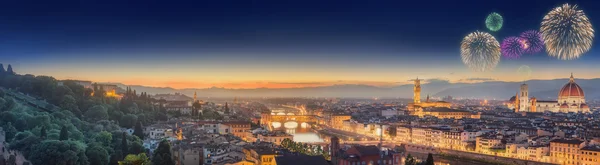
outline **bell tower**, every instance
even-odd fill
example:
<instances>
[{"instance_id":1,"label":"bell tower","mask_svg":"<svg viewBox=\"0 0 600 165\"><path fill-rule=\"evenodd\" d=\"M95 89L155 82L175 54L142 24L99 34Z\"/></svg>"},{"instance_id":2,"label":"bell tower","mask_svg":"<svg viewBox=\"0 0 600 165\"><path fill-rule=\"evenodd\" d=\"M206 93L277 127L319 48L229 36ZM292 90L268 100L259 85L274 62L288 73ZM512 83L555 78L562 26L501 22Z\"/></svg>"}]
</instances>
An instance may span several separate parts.
<instances>
[{"instance_id":1,"label":"bell tower","mask_svg":"<svg viewBox=\"0 0 600 165\"><path fill-rule=\"evenodd\" d=\"M530 103L529 104L528 89L528 85L526 84L522 84L520 87L520 98L519 96L520 102L520 111L529 111Z\"/></svg>"},{"instance_id":2,"label":"bell tower","mask_svg":"<svg viewBox=\"0 0 600 165\"><path fill-rule=\"evenodd\" d=\"M415 104L420 103L421 103L420 96L421 90L420 81L417 76L417 78L414 82L414 102Z\"/></svg>"}]
</instances>

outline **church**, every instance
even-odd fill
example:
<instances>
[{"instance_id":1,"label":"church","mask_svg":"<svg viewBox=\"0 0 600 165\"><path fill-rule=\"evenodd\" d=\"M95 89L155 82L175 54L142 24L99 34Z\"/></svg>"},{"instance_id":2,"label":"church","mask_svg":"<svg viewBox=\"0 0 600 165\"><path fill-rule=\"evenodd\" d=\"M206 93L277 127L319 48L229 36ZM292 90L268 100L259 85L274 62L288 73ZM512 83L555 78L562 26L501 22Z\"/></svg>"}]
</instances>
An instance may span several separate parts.
<instances>
[{"instance_id":1,"label":"church","mask_svg":"<svg viewBox=\"0 0 600 165\"><path fill-rule=\"evenodd\" d=\"M528 84L522 84L518 93L510 99L508 107L515 110L515 112L560 112L564 113L573 112L580 113L591 112L588 106L585 102L585 97L583 89L576 83L572 74L571 75L569 82L562 87L558 93L558 101L548 101L538 100L534 97L529 98L528 88Z\"/></svg>"},{"instance_id":2,"label":"church","mask_svg":"<svg viewBox=\"0 0 600 165\"><path fill-rule=\"evenodd\" d=\"M451 109L452 104L448 102L442 101L430 101L429 96L427 98L424 102L421 102L420 94L421 92L420 80L417 78L414 85L414 92L413 103L409 103L407 108L410 114L421 117L430 116L434 116L438 118L453 118L457 119L464 118L479 118L481 114L475 114L468 111L463 110Z\"/></svg>"}]
</instances>

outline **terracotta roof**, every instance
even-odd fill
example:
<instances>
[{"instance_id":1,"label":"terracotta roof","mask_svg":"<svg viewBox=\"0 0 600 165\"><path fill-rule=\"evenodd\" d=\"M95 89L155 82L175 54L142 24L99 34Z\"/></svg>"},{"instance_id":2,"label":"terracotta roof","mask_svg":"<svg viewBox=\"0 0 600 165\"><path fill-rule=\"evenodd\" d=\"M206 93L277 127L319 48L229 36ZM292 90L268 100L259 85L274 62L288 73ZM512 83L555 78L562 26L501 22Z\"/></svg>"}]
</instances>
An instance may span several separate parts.
<instances>
[{"instance_id":1,"label":"terracotta roof","mask_svg":"<svg viewBox=\"0 0 600 165\"><path fill-rule=\"evenodd\" d=\"M328 161L323 158L325 157L321 156L313 156L301 155L295 156L289 155L291 156L283 156L275 157L276 164L289 165L304 165L308 163L308 164L315 165L329 165Z\"/></svg>"},{"instance_id":2,"label":"terracotta roof","mask_svg":"<svg viewBox=\"0 0 600 165\"><path fill-rule=\"evenodd\" d=\"M364 156L379 155L380 153L379 149L375 146L354 146L360 154L360 156Z\"/></svg>"},{"instance_id":3,"label":"terracotta roof","mask_svg":"<svg viewBox=\"0 0 600 165\"><path fill-rule=\"evenodd\" d=\"M578 139L554 139L556 140L552 140L549 142L560 143L575 144L580 144L584 142Z\"/></svg>"},{"instance_id":4,"label":"terracotta roof","mask_svg":"<svg viewBox=\"0 0 600 165\"><path fill-rule=\"evenodd\" d=\"M571 80L565 85L563 87L559 92L559 98L562 97L568 97L579 96L583 97L584 95L584 93L582 89L579 85L575 83L573 78L571 76Z\"/></svg>"},{"instance_id":5,"label":"terracotta roof","mask_svg":"<svg viewBox=\"0 0 600 165\"><path fill-rule=\"evenodd\" d=\"M593 151L600 152L600 146L596 146L598 145L594 146L587 146L582 148L581 150Z\"/></svg>"}]
</instances>

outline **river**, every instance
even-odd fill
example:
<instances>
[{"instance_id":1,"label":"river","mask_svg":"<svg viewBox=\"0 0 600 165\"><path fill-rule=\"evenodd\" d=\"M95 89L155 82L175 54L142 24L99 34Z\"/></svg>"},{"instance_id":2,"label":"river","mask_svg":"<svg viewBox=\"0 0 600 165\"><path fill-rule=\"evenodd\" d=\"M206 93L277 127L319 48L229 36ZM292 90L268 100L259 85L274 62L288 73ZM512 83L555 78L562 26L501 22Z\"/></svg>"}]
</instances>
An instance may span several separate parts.
<instances>
[{"instance_id":1,"label":"river","mask_svg":"<svg viewBox=\"0 0 600 165\"><path fill-rule=\"evenodd\" d=\"M304 123L298 124L297 122L293 121L289 121L285 123L275 122L272 123L272 125L274 130L279 130L284 131L289 134L293 135L293 141L306 143L323 142L324 142L324 138L327 138L323 135L320 135L314 132L311 128L310 124Z\"/></svg>"}]
</instances>

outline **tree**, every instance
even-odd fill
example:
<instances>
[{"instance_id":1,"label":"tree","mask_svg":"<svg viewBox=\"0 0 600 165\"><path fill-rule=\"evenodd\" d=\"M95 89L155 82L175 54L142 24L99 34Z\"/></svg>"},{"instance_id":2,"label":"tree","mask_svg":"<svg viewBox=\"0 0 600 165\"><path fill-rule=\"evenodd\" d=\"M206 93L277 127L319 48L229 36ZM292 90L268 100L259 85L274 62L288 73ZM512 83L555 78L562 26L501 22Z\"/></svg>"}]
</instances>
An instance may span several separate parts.
<instances>
[{"instance_id":1,"label":"tree","mask_svg":"<svg viewBox=\"0 0 600 165\"><path fill-rule=\"evenodd\" d=\"M405 160L405 165L417 165L417 163L415 159L409 154L408 154Z\"/></svg>"},{"instance_id":2,"label":"tree","mask_svg":"<svg viewBox=\"0 0 600 165\"><path fill-rule=\"evenodd\" d=\"M0 63L0 75L1 75L7 71L5 70L3 64Z\"/></svg>"},{"instance_id":3,"label":"tree","mask_svg":"<svg viewBox=\"0 0 600 165\"><path fill-rule=\"evenodd\" d=\"M118 162L121 160L123 160L123 157L120 155L122 155L121 151L115 151L114 153L110 155L109 165L118 165Z\"/></svg>"},{"instance_id":4,"label":"tree","mask_svg":"<svg viewBox=\"0 0 600 165\"><path fill-rule=\"evenodd\" d=\"M108 114L107 110L104 106L100 105L97 105L92 107L85 112L85 116L88 121L93 122L99 121L102 120L107 120L108 118Z\"/></svg>"},{"instance_id":5,"label":"tree","mask_svg":"<svg viewBox=\"0 0 600 165\"><path fill-rule=\"evenodd\" d=\"M67 165L65 164L74 165L87 165L88 163L87 157L85 153L85 144L81 143L77 141L66 141L50 140L46 140L39 144L34 147L28 160L30 160L32 164L56 164Z\"/></svg>"},{"instance_id":6,"label":"tree","mask_svg":"<svg viewBox=\"0 0 600 165\"><path fill-rule=\"evenodd\" d=\"M59 140L61 141L68 140L69 138L69 133L66 126L63 126L60 131L60 136Z\"/></svg>"},{"instance_id":7,"label":"tree","mask_svg":"<svg viewBox=\"0 0 600 165\"><path fill-rule=\"evenodd\" d=\"M7 71L5 71L9 74L10 74L14 75L15 73L13 70L12 66L9 64L7 68Z\"/></svg>"},{"instance_id":8,"label":"tree","mask_svg":"<svg viewBox=\"0 0 600 165\"><path fill-rule=\"evenodd\" d=\"M16 156L11 154L9 157L7 164L8 165L16 165Z\"/></svg>"},{"instance_id":9,"label":"tree","mask_svg":"<svg viewBox=\"0 0 600 165\"><path fill-rule=\"evenodd\" d=\"M5 139L7 142L11 142L13 138L17 133L17 131L15 127L14 126L13 127L11 122L8 122L5 127Z\"/></svg>"},{"instance_id":10,"label":"tree","mask_svg":"<svg viewBox=\"0 0 600 165\"><path fill-rule=\"evenodd\" d=\"M159 145L155 151L152 161L153 164L168 165L175 165L174 161L172 159L171 148L168 142L169 141L164 140L160 142Z\"/></svg>"},{"instance_id":11,"label":"tree","mask_svg":"<svg viewBox=\"0 0 600 165\"><path fill-rule=\"evenodd\" d=\"M134 144L133 142L129 148L130 155L131 154L135 154L144 153L144 148L141 143L134 142Z\"/></svg>"},{"instance_id":12,"label":"tree","mask_svg":"<svg viewBox=\"0 0 600 165\"><path fill-rule=\"evenodd\" d=\"M136 155L133 154L127 155L123 161L119 161L118 165L150 165L151 163L149 159L144 152L140 154Z\"/></svg>"},{"instance_id":13,"label":"tree","mask_svg":"<svg viewBox=\"0 0 600 165\"><path fill-rule=\"evenodd\" d=\"M23 156L28 157L33 147L41 142L41 139L29 131L24 131L26 132L19 132L14 138L11 143L7 147L11 150L16 150L20 151L25 155Z\"/></svg>"},{"instance_id":14,"label":"tree","mask_svg":"<svg viewBox=\"0 0 600 165\"><path fill-rule=\"evenodd\" d=\"M141 122L138 122L135 127L134 132L133 134L139 138L143 140L144 138L144 133L143 131Z\"/></svg>"},{"instance_id":15,"label":"tree","mask_svg":"<svg viewBox=\"0 0 600 165\"><path fill-rule=\"evenodd\" d=\"M79 117L82 115L80 110L79 109L77 105L77 103L74 97L70 95L64 95L61 102L59 106L60 107L71 112L76 116Z\"/></svg>"},{"instance_id":16,"label":"tree","mask_svg":"<svg viewBox=\"0 0 600 165\"><path fill-rule=\"evenodd\" d=\"M105 165L109 163L109 157L108 152L101 146L97 145L93 145L89 147L88 147L86 151L86 156L88 157L90 164L91 165Z\"/></svg>"},{"instance_id":17,"label":"tree","mask_svg":"<svg viewBox=\"0 0 600 165\"><path fill-rule=\"evenodd\" d=\"M225 108L224 114L225 112L225 114L229 114L230 112L228 107L228 103L226 101Z\"/></svg>"},{"instance_id":18,"label":"tree","mask_svg":"<svg viewBox=\"0 0 600 165\"><path fill-rule=\"evenodd\" d=\"M45 125L44 127L43 125L40 131L40 138L45 139L47 137L47 133Z\"/></svg>"},{"instance_id":19,"label":"tree","mask_svg":"<svg viewBox=\"0 0 600 165\"><path fill-rule=\"evenodd\" d=\"M28 124L26 120L24 118L21 118L17 119L17 120L15 124L16 125L15 128L19 131L21 132L27 129L28 128Z\"/></svg>"},{"instance_id":20,"label":"tree","mask_svg":"<svg viewBox=\"0 0 600 165\"><path fill-rule=\"evenodd\" d=\"M121 121L119 123L121 127L128 128L134 128L137 122L137 116L133 114L128 114L121 117Z\"/></svg>"},{"instance_id":21,"label":"tree","mask_svg":"<svg viewBox=\"0 0 600 165\"><path fill-rule=\"evenodd\" d=\"M124 158L127 154L128 156L128 148L127 137L127 133L125 132L122 133L121 150L123 156Z\"/></svg>"},{"instance_id":22,"label":"tree","mask_svg":"<svg viewBox=\"0 0 600 165\"><path fill-rule=\"evenodd\" d=\"M103 146L107 146L107 147L111 145L112 141L112 134L110 132L104 131L99 132L101 133L96 134L95 140Z\"/></svg>"},{"instance_id":23,"label":"tree","mask_svg":"<svg viewBox=\"0 0 600 165\"><path fill-rule=\"evenodd\" d=\"M434 161L433 157L431 153L429 153L425 163L425 165L434 165Z\"/></svg>"}]
</instances>

